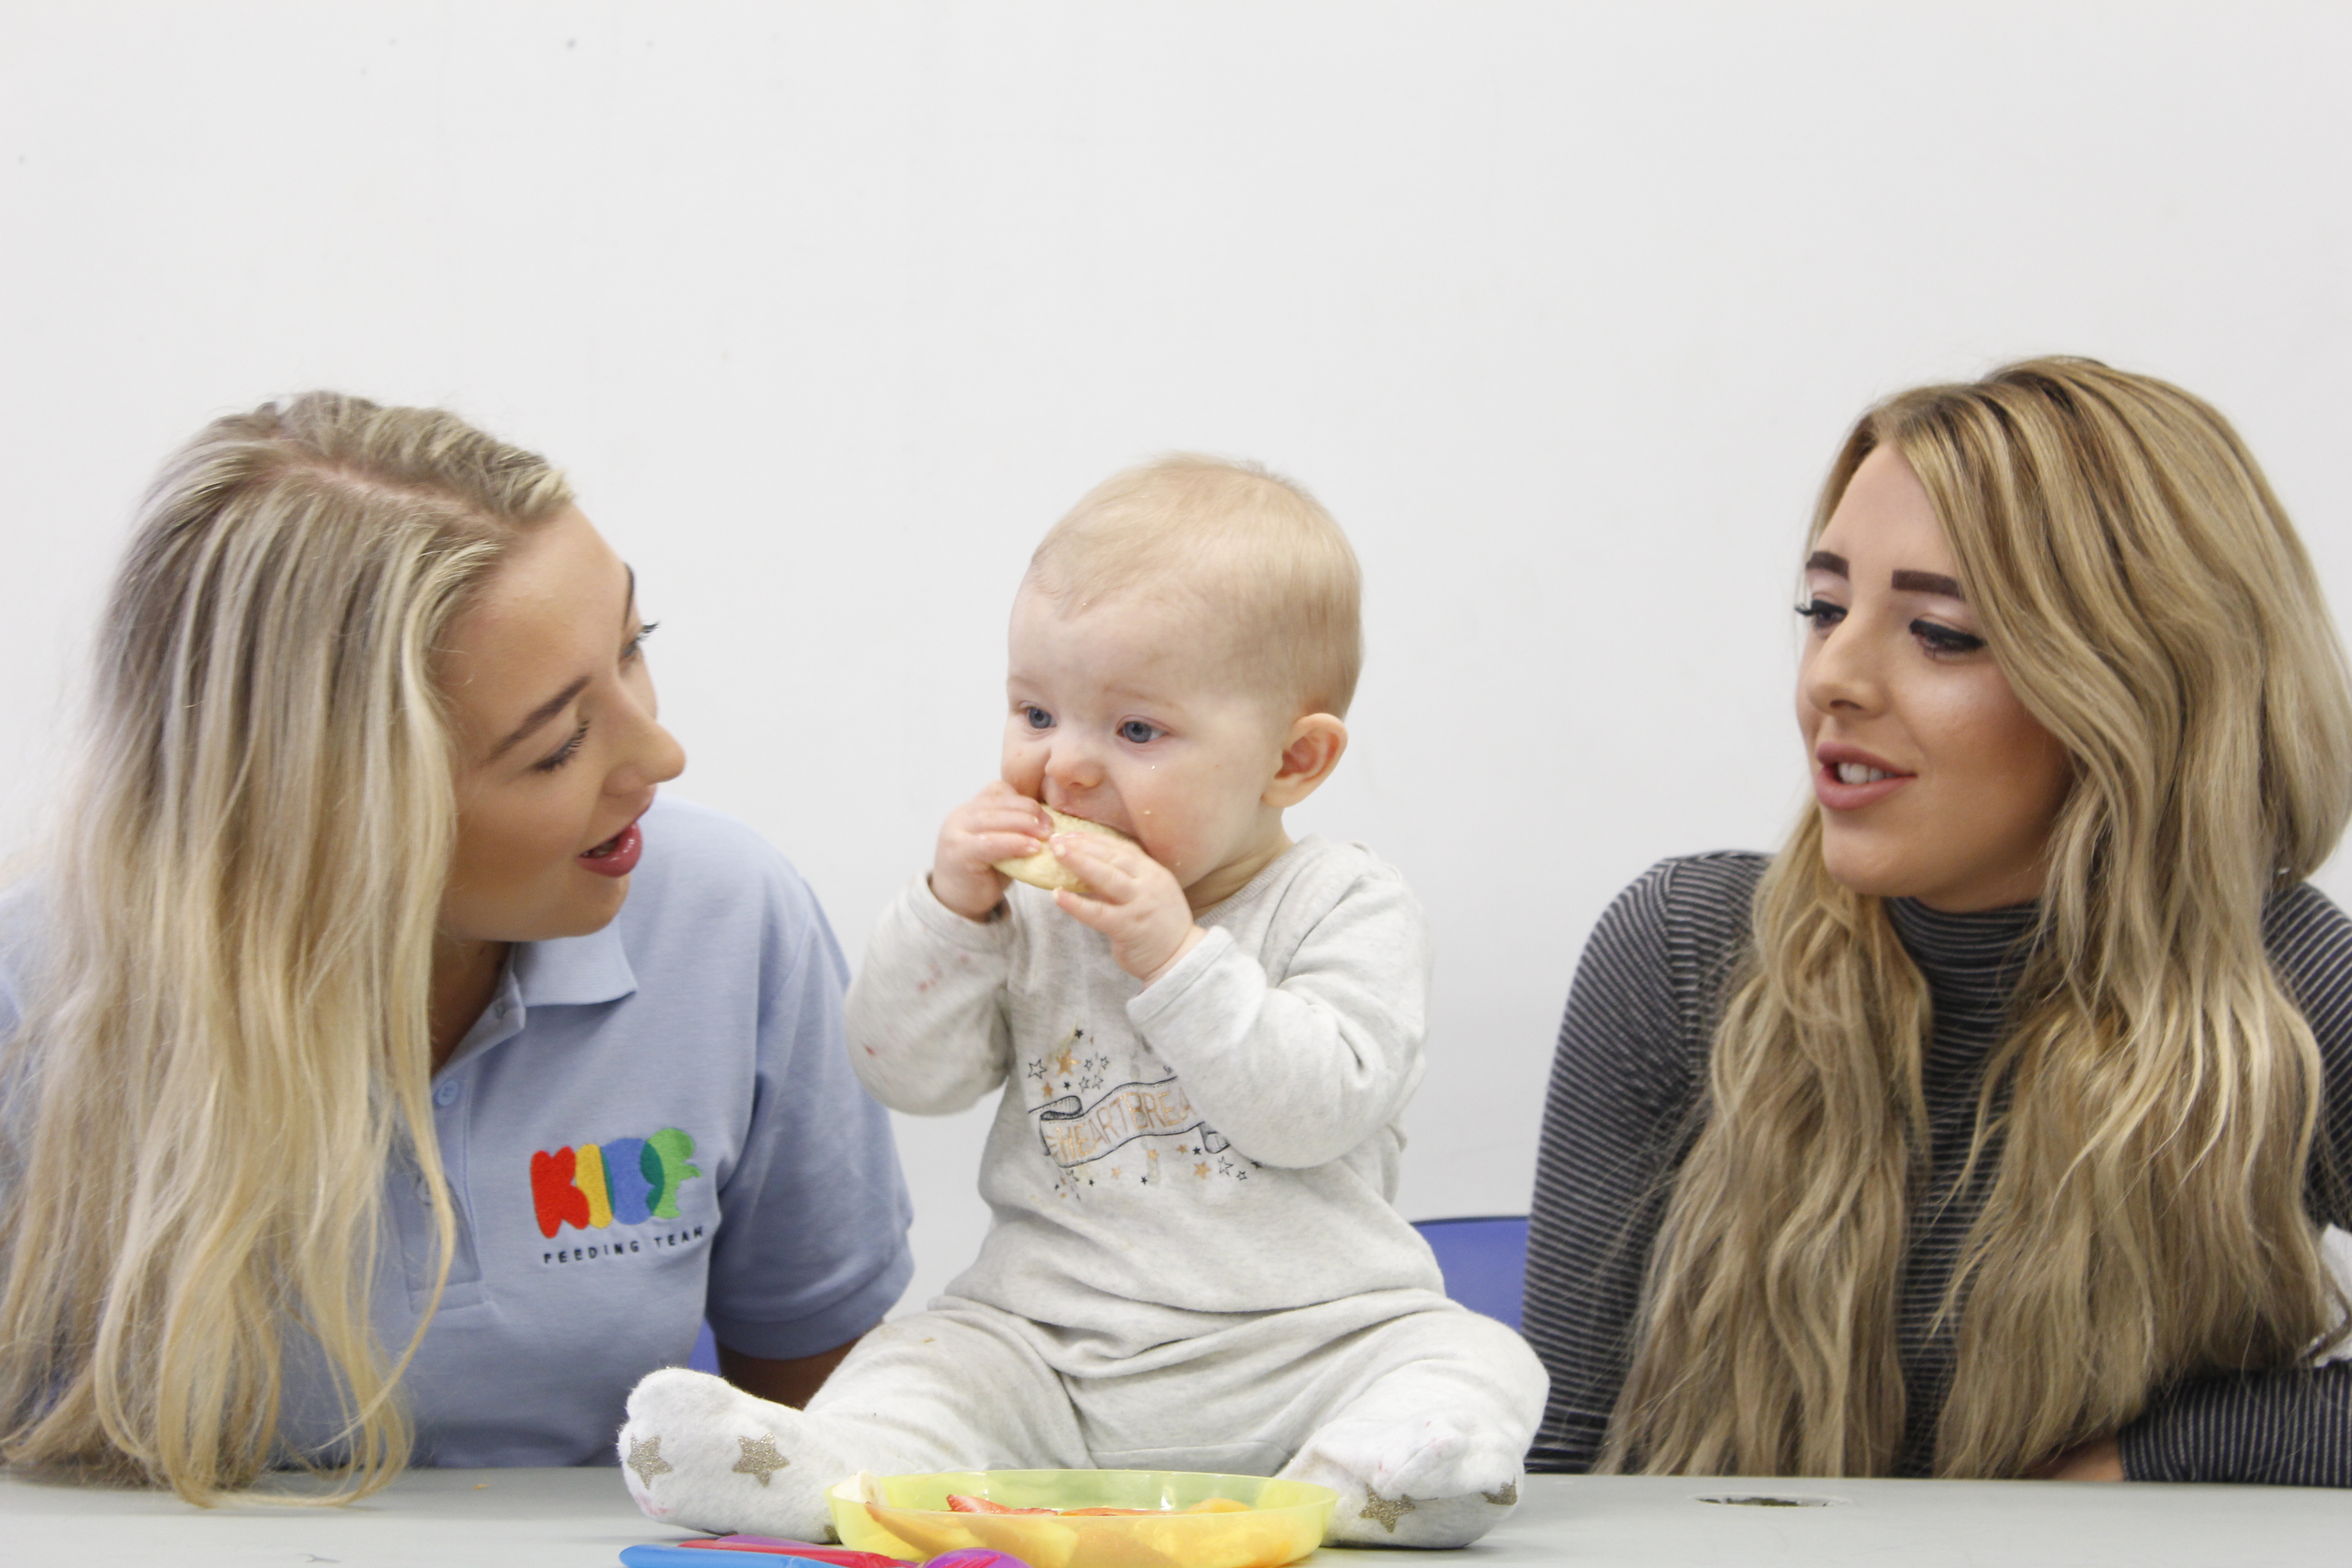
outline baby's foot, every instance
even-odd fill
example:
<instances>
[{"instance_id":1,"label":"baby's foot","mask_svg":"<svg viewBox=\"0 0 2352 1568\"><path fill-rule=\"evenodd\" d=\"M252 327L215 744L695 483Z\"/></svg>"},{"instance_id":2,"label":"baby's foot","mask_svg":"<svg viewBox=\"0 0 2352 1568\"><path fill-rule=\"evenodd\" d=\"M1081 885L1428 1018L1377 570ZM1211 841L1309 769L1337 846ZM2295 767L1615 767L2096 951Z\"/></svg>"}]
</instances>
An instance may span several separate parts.
<instances>
[{"instance_id":1,"label":"baby's foot","mask_svg":"<svg viewBox=\"0 0 2352 1568\"><path fill-rule=\"evenodd\" d=\"M747 1394L716 1376L671 1367L648 1374L631 1394L616 1445L631 1495L646 1516L663 1522L719 1532L758 1533L805 1541L831 1539L824 1489L857 1470L825 1439L823 1419Z\"/></svg>"},{"instance_id":2,"label":"baby's foot","mask_svg":"<svg viewBox=\"0 0 2352 1568\"><path fill-rule=\"evenodd\" d=\"M1326 1544L1449 1548L1465 1545L1484 1535L1517 1508L1522 1457L1500 1440L1464 1429L1442 1416L1402 1422L1344 1420L1318 1430L1281 1474L1333 1488L1341 1495L1324 1541Z\"/></svg>"}]
</instances>

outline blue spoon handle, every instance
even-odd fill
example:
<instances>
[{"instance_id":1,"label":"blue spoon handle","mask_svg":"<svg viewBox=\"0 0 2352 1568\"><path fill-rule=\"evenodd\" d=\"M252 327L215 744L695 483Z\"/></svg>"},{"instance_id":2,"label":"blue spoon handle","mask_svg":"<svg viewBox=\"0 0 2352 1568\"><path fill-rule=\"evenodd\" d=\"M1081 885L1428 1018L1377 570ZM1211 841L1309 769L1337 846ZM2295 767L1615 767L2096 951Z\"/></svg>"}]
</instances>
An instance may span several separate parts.
<instances>
[{"instance_id":1,"label":"blue spoon handle","mask_svg":"<svg viewBox=\"0 0 2352 1568\"><path fill-rule=\"evenodd\" d=\"M619 1554L624 1568L832 1568L827 1564L814 1559L772 1552L740 1552L718 1548L688 1548L647 1544L624 1548Z\"/></svg>"}]
</instances>

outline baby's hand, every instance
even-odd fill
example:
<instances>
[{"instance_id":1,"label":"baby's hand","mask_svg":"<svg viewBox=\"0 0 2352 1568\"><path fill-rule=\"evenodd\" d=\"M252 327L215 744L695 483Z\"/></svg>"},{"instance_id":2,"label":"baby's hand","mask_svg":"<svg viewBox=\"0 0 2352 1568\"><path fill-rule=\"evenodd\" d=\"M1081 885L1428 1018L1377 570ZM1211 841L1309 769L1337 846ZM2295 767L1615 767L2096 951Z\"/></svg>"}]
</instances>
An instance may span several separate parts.
<instances>
[{"instance_id":1,"label":"baby's hand","mask_svg":"<svg viewBox=\"0 0 2352 1568\"><path fill-rule=\"evenodd\" d=\"M1053 853L1087 884L1087 892L1056 891L1055 901L1064 911L1110 938L1114 958L1123 970L1149 985L1207 935L1193 921L1191 908L1173 875L1133 843L1089 834L1055 834L1050 841Z\"/></svg>"},{"instance_id":2,"label":"baby's hand","mask_svg":"<svg viewBox=\"0 0 2352 1568\"><path fill-rule=\"evenodd\" d=\"M939 838L929 880L932 892L946 908L976 921L987 920L1001 900L1007 879L992 863L1038 853L1049 823L1043 807L1000 780L992 782L946 818Z\"/></svg>"}]
</instances>

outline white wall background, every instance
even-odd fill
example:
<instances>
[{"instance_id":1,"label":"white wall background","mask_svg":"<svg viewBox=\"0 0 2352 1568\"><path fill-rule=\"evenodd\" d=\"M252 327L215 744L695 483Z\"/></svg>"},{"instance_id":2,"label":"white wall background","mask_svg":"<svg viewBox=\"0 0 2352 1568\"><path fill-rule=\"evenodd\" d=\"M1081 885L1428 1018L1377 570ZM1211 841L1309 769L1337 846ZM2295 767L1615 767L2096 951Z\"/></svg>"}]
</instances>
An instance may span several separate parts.
<instances>
[{"instance_id":1,"label":"white wall background","mask_svg":"<svg viewBox=\"0 0 2352 1568\"><path fill-rule=\"evenodd\" d=\"M450 405L557 458L640 575L667 714L693 758L678 791L753 821L808 872L854 956L882 900L927 858L938 817L994 770L1003 622L1026 550L1066 505L1109 468L1172 446L1262 457L1311 484L1349 528L1369 571L1370 657L1348 763L1300 826L1370 841L1415 882L1441 938L1441 991L1402 1203L1413 1217L1524 1208L1553 1025L1586 929L1617 888L1665 853L1774 843L1804 787L1788 711L1793 561L1812 489L1850 419L1875 395L2040 351L2082 352L2181 381L2239 420L2307 534L2339 606L2352 606L2351 9L2330 4L12 4L0 26L0 848L22 845L51 784L68 689L132 499L161 456L214 414L314 384ZM970 1190L982 1114L899 1128L919 1203L919 1299L967 1260L986 1216Z\"/></svg>"}]
</instances>

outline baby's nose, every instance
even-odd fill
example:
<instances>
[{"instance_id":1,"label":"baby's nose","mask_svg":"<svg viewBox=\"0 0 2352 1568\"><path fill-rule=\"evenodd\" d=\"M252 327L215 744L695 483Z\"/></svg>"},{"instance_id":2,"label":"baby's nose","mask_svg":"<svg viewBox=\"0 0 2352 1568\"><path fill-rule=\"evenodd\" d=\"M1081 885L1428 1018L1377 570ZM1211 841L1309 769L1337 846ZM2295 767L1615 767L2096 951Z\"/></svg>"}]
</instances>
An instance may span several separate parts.
<instances>
[{"instance_id":1,"label":"baby's nose","mask_svg":"<svg viewBox=\"0 0 2352 1568\"><path fill-rule=\"evenodd\" d=\"M1084 789L1094 787L1101 782L1102 773L1099 757L1095 749L1078 739L1065 736L1056 738L1047 757L1045 772L1048 778L1065 788Z\"/></svg>"}]
</instances>

